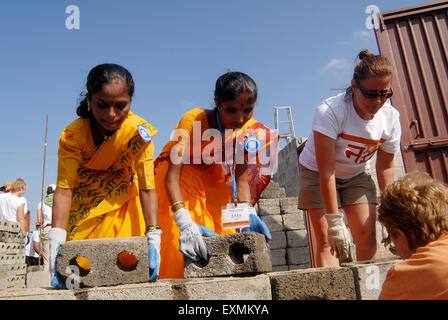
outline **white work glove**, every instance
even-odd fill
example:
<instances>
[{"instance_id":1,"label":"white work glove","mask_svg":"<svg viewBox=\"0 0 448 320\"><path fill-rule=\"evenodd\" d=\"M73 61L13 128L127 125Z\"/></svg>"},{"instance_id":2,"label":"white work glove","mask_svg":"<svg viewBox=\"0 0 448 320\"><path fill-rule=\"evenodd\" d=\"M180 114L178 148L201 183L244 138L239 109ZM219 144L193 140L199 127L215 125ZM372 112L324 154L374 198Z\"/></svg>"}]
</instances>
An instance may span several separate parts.
<instances>
[{"instance_id":1,"label":"white work glove","mask_svg":"<svg viewBox=\"0 0 448 320\"><path fill-rule=\"evenodd\" d=\"M336 257L341 261L351 259L350 251L352 242L351 241L350 234L344 223L342 215L338 214L325 214L325 218L327 219L328 227L328 240L331 247L331 253L333 256L336 252Z\"/></svg>"},{"instance_id":2,"label":"white work glove","mask_svg":"<svg viewBox=\"0 0 448 320\"><path fill-rule=\"evenodd\" d=\"M50 272L52 279L52 285L56 287L59 283L57 279L56 270L56 260L59 249L59 247L65 243L66 239L67 233L65 229L57 228L51 228L49 235L50 258L49 265L50 263Z\"/></svg>"},{"instance_id":3,"label":"white work glove","mask_svg":"<svg viewBox=\"0 0 448 320\"><path fill-rule=\"evenodd\" d=\"M161 228L156 230L149 231L145 234L148 240L148 251L149 261L150 277L149 281L154 282L152 281L157 281L158 276L159 272L160 260L160 254L161 236L162 232Z\"/></svg>"},{"instance_id":4,"label":"white work glove","mask_svg":"<svg viewBox=\"0 0 448 320\"><path fill-rule=\"evenodd\" d=\"M201 256L205 261L209 257L205 243L202 238L202 235L197 224L192 221L189 211L185 207L175 212L173 217L180 232L179 241L179 249L182 254L186 257L197 262Z\"/></svg>"}]
</instances>

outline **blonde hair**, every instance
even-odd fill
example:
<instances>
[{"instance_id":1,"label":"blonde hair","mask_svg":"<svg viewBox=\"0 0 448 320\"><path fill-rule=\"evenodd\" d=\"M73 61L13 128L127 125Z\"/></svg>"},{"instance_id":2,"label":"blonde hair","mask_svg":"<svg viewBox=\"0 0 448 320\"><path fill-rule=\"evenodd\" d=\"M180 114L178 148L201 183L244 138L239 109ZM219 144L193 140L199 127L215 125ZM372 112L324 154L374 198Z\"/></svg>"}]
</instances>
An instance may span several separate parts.
<instances>
[{"instance_id":1,"label":"blonde hair","mask_svg":"<svg viewBox=\"0 0 448 320\"><path fill-rule=\"evenodd\" d=\"M386 187L381 197L378 220L386 227L390 235L394 235L394 229L397 228L406 234L411 248L414 250L429 243L437 239L442 235L448 233L448 187L442 183L431 178L428 174L419 172L410 173Z\"/></svg>"},{"instance_id":2,"label":"blonde hair","mask_svg":"<svg viewBox=\"0 0 448 320\"><path fill-rule=\"evenodd\" d=\"M17 192L27 187L27 185L23 179L19 178L18 178L11 182L11 185L10 192L13 193Z\"/></svg>"},{"instance_id":3,"label":"blonde hair","mask_svg":"<svg viewBox=\"0 0 448 320\"><path fill-rule=\"evenodd\" d=\"M393 72L393 68L389 60L384 56L380 55L376 55L372 53L367 49L360 51L357 56L360 60L355 67L353 77L353 79L359 87L361 82L367 78L372 77L384 78L389 76L392 77ZM353 95L353 90L351 86L346 89L346 95Z\"/></svg>"}]
</instances>

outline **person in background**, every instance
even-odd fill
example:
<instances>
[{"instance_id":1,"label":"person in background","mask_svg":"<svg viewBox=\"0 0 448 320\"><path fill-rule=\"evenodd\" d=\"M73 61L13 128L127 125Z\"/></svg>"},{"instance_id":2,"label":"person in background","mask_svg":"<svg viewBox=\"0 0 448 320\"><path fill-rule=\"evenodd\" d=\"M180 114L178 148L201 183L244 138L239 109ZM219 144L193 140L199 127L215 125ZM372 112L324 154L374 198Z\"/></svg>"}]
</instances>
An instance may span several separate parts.
<instances>
[{"instance_id":1,"label":"person in background","mask_svg":"<svg viewBox=\"0 0 448 320\"><path fill-rule=\"evenodd\" d=\"M386 243L392 241L396 251L404 260L395 264L388 272L379 297L380 300L427 300L448 300L448 187L439 181L435 180L425 173L415 172L406 175L387 187L381 196L378 220L386 229L389 235Z\"/></svg>"},{"instance_id":2,"label":"person in background","mask_svg":"<svg viewBox=\"0 0 448 320\"><path fill-rule=\"evenodd\" d=\"M28 266L39 265L39 261L40 259L40 264L42 264L42 251L41 244L39 240L40 236L40 231L41 230L37 229L36 230L32 232L29 243L25 246L25 250L26 262Z\"/></svg>"},{"instance_id":3,"label":"person in background","mask_svg":"<svg viewBox=\"0 0 448 320\"><path fill-rule=\"evenodd\" d=\"M215 108L210 110L199 108L192 109L183 115L176 127L175 134L179 133L180 141L173 139L165 145L155 164L156 187L159 197L159 223L163 231L162 237L160 278L184 278L184 256L192 260L207 259L207 250L202 237L235 233L235 229L224 229L222 219L222 207L235 202L242 204L254 205L271 178L271 167L277 146L278 136L271 137L269 128L252 118L257 97L257 86L252 78L241 72L229 72L217 78L215 90ZM268 228L256 214L249 214L250 226L241 231L256 231L263 234L269 239L271 236ZM249 162L248 157L249 152L258 159L263 150L270 151L265 172L260 162ZM239 162L235 158L238 151L244 159ZM214 150L213 146L225 140L221 147ZM249 145L250 140L252 148L243 149L241 144ZM202 140L209 132L214 138ZM223 159L233 159L226 164ZM224 130L234 134L226 134Z\"/></svg>"},{"instance_id":4,"label":"person in background","mask_svg":"<svg viewBox=\"0 0 448 320\"><path fill-rule=\"evenodd\" d=\"M18 222L21 230L23 234L27 234L27 225L25 213L26 200L23 196L26 190L27 186L24 180L20 178L17 178L11 183L10 192L3 195L0 199L0 219L14 222Z\"/></svg>"},{"instance_id":5,"label":"person in background","mask_svg":"<svg viewBox=\"0 0 448 320\"><path fill-rule=\"evenodd\" d=\"M64 129L59 140L57 186L54 195L52 213L52 227L49 233L50 249L50 272L53 277L52 285L59 288L61 284L55 272L56 259L59 246L68 241L88 239L130 237L146 235L149 247L150 282L157 280L159 263L160 239L161 231L157 224L157 195L154 184L153 137L158 131L145 120L130 111L132 98L134 93L134 81L131 74L124 67L114 64L102 64L92 68L87 77L87 92L77 109L78 118ZM90 263L82 259L77 259L76 264L82 269L89 270ZM135 257L130 254L124 256L120 263L126 267Z\"/></svg>"},{"instance_id":6,"label":"person in background","mask_svg":"<svg viewBox=\"0 0 448 320\"><path fill-rule=\"evenodd\" d=\"M369 50L363 50L358 54L359 60L355 68L350 87L343 93L325 100L317 107L312 124L312 131L299 158L300 175L299 180L299 208L306 211L310 220L314 267L338 266L341 261L351 260L351 236L338 209L343 208L356 248L356 257L358 261L379 258L375 227L377 195L376 186L368 170L370 166L370 159L376 154L376 176L381 191L394 180L394 154L400 150L401 129L399 119L399 112L387 101L392 95L392 66L386 57L372 54Z\"/></svg>"},{"instance_id":7,"label":"person in background","mask_svg":"<svg viewBox=\"0 0 448 320\"><path fill-rule=\"evenodd\" d=\"M49 271L49 233L51 229L53 200L55 189L56 191L56 184L50 184L47 188L46 194L44 198L43 205L40 201L37 208L37 224L40 228L40 241L41 243L43 260L45 269Z\"/></svg>"}]
</instances>

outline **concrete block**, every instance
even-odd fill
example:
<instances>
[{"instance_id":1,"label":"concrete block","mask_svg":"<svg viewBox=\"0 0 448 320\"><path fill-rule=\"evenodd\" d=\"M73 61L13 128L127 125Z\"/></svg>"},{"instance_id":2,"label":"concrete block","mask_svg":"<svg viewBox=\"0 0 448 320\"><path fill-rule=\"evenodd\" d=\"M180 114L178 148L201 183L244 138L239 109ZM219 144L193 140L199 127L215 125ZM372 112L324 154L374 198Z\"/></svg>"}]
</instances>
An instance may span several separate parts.
<instances>
[{"instance_id":1,"label":"concrete block","mask_svg":"<svg viewBox=\"0 0 448 320\"><path fill-rule=\"evenodd\" d=\"M0 265L0 279L8 278L8 277L12 276L21 275L25 275L27 271L27 265L25 264L9 264L7 265Z\"/></svg>"},{"instance_id":2,"label":"concrete block","mask_svg":"<svg viewBox=\"0 0 448 320\"><path fill-rule=\"evenodd\" d=\"M305 230L306 228L304 213L300 211L299 212L291 214L284 214L282 215L283 219L283 222L284 230Z\"/></svg>"},{"instance_id":3,"label":"concrete block","mask_svg":"<svg viewBox=\"0 0 448 320\"><path fill-rule=\"evenodd\" d=\"M287 247L286 235L284 231L280 231L276 232L271 232L272 239L268 241L270 246L270 248L271 250L276 249L283 249Z\"/></svg>"},{"instance_id":4,"label":"concrete block","mask_svg":"<svg viewBox=\"0 0 448 320\"><path fill-rule=\"evenodd\" d=\"M57 259L57 271L61 281L65 282L69 275L72 285L83 287L106 286L133 283L147 282L149 278L148 253L148 245L146 237L128 237L126 238L117 238L99 239L70 241L61 246ZM121 252L131 252L137 260L136 264L132 266L124 266L119 263L118 257ZM86 271L79 268L75 260L79 255L89 260L90 264L90 270ZM79 274L79 280L73 275L70 268Z\"/></svg>"},{"instance_id":5,"label":"concrete block","mask_svg":"<svg viewBox=\"0 0 448 320\"><path fill-rule=\"evenodd\" d=\"M298 197L287 197L285 198L281 198L280 201L280 206L282 214L290 214L297 213L302 210L298 209Z\"/></svg>"},{"instance_id":6,"label":"concrete block","mask_svg":"<svg viewBox=\"0 0 448 320\"><path fill-rule=\"evenodd\" d=\"M310 260L310 255L309 248L307 247L301 247L297 248L287 248L286 251L287 261L288 265L298 265L310 263L311 259Z\"/></svg>"},{"instance_id":7,"label":"concrete block","mask_svg":"<svg viewBox=\"0 0 448 320\"><path fill-rule=\"evenodd\" d=\"M25 262L25 255L23 254L10 255L8 254L0 254L0 265L7 265L24 264Z\"/></svg>"},{"instance_id":8,"label":"concrete block","mask_svg":"<svg viewBox=\"0 0 448 320\"><path fill-rule=\"evenodd\" d=\"M347 268L329 267L327 268L318 268L298 270L268 274L271 278L272 300L354 300L357 298L353 273Z\"/></svg>"},{"instance_id":9,"label":"concrete block","mask_svg":"<svg viewBox=\"0 0 448 320\"><path fill-rule=\"evenodd\" d=\"M25 244L26 242L26 235L21 232L18 233L5 231L0 231L0 242L11 243L16 243Z\"/></svg>"},{"instance_id":10,"label":"concrete block","mask_svg":"<svg viewBox=\"0 0 448 320\"><path fill-rule=\"evenodd\" d=\"M280 187L278 183L272 180L270 182L261 194L259 199L268 199L281 198L286 196L285 189Z\"/></svg>"},{"instance_id":11,"label":"concrete block","mask_svg":"<svg viewBox=\"0 0 448 320\"><path fill-rule=\"evenodd\" d=\"M19 233L20 229L20 226L18 222L14 222L5 220L0 220L0 231L4 231L16 233Z\"/></svg>"},{"instance_id":12,"label":"concrete block","mask_svg":"<svg viewBox=\"0 0 448 320\"><path fill-rule=\"evenodd\" d=\"M258 214L261 218L261 216L272 215L279 215L281 214L279 206L259 206L258 209Z\"/></svg>"},{"instance_id":13,"label":"concrete block","mask_svg":"<svg viewBox=\"0 0 448 320\"><path fill-rule=\"evenodd\" d=\"M272 271L275 272L288 271L289 269L288 265L282 265L280 266L273 266Z\"/></svg>"},{"instance_id":14,"label":"concrete block","mask_svg":"<svg viewBox=\"0 0 448 320\"><path fill-rule=\"evenodd\" d=\"M26 288L30 288L51 287L51 278L50 271L48 270L38 270L40 271L28 272L26 275Z\"/></svg>"},{"instance_id":15,"label":"concrete block","mask_svg":"<svg viewBox=\"0 0 448 320\"><path fill-rule=\"evenodd\" d=\"M266 223L267 227L269 228L270 232L283 231L284 227L283 226L283 220L282 215L265 215L260 217L261 220Z\"/></svg>"},{"instance_id":16,"label":"concrete block","mask_svg":"<svg viewBox=\"0 0 448 320\"><path fill-rule=\"evenodd\" d=\"M289 269L290 270L307 269L312 267L311 264L312 263L304 263L306 264L292 265L288 265Z\"/></svg>"},{"instance_id":17,"label":"concrete block","mask_svg":"<svg viewBox=\"0 0 448 320\"><path fill-rule=\"evenodd\" d=\"M286 249L273 249L275 250L270 250L272 265L273 266L286 265Z\"/></svg>"},{"instance_id":18,"label":"concrete block","mask_svg":"<svg viewBox=\"0 0 448 320\"><path fill-rule=\"evenodd\" d=\"M308 245L308 239L307 230L293 230L291 231L286 231L287 245L288 248L301 247L309 246Z\"/></svg>"},{"instance_id":19,"label":"concrete block","mask_svg":"<svg viewBox=\"0 0 448 320\"><path fill-rule=\"evenodd\" d=\"M0 280L0 290L3 290L9 288L25 288L25 275L13 275L15 276L11 276L1 279Z\"/></svg>"},{"instance_id":20,"label":"concrete block","mask_svg":"<svg viewBox=\"0 0 448 320\"><path fill-rule=\"evenodd\" d=\"M209 256L209 260L196 262L186 258L184 260L184 274L185 278L209 277L220 276L268 272L272 270L272 265L270 255L270 250L264 236L255 232L242 232L228 235L204 238L207 248Z\"/></svg>"},{"instance_id":21,"label":"concrete block","mask_svg":"<svg viewBox=\"0 0 448 320\"><path fill-rule=\"evenodd\" d=\"M20 243L14 243L0 242L0 254L24 254L25 252L25 245Z\"/></svg>"},{"instance_id":22,"label":"concrete block","mask_svg":"<svg viewBox=\"0 0 448 320\"><path fill-rule=\"evenodd\" d=\"M358 300L377 300L381 292L382 286L386 278L388 272L393 265L401 261L401 259L391 258L380 259L365 261L361 261L348 264L341 264L345 267L349 267L352 271L354 276L356 288L357 290Z\"/></svg>"}]
</instances>

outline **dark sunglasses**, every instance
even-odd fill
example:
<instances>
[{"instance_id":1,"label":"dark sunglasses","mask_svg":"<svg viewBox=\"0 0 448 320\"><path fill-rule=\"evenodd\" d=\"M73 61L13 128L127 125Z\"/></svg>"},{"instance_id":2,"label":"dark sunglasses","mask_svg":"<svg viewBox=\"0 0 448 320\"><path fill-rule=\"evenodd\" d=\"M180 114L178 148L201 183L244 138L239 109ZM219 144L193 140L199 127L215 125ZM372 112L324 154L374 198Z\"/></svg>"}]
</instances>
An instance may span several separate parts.
<instances>
[{"instance_id":1,"label":"dark sunglasses","mask_svg":"<svg viewBox=\"0 0 448 320\"><path fill-rule=\"evenodd\" d=\"M393 92L391 87L390 91L374 92L365 91L359 84L358 87L361 92L364 96L365 97L369 99L374 99L378 97L379 97L382 99L387 99L393 96Z\"/></svg>"}]
</instances>

